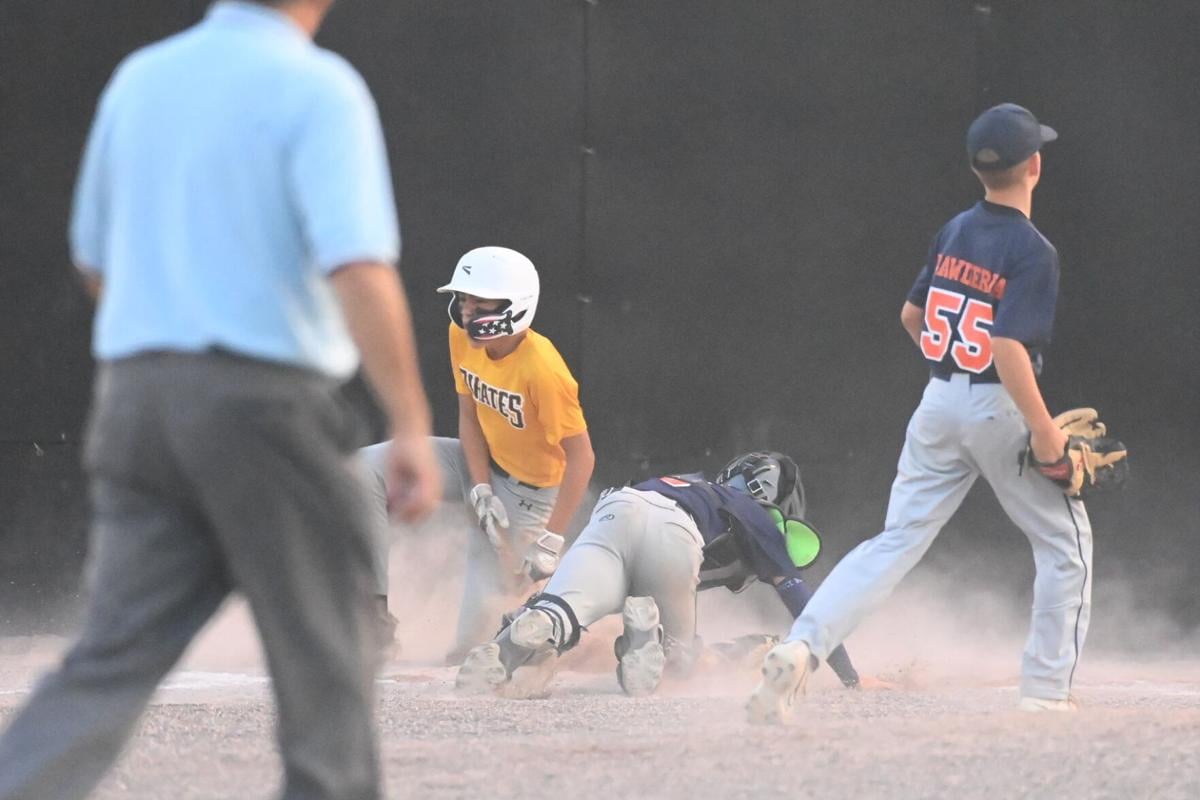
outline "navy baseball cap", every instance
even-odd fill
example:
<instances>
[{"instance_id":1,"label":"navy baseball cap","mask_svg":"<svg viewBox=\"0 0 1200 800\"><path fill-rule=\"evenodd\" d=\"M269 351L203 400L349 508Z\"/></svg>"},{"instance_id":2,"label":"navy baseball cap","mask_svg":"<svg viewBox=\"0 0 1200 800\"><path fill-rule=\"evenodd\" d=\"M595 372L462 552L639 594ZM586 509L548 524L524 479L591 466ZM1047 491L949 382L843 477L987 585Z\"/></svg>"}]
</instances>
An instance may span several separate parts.
<instances>
[{"instance_id":1,"label":"navy baseball cap","mask_svg":"<svg viewBox=\"0 0 1200 800\"><path fill-rule=\"evenodd\" d=\"M1012 103L1004 103L988 109L978 116L967 131L967 150L971 165L981 171L1006 169L1023 161L1039 151L1042 145L1057 138L1057 133L1050 127L1040 124L1036 118L1028 109Z\"/></svg>"}]
</instances>

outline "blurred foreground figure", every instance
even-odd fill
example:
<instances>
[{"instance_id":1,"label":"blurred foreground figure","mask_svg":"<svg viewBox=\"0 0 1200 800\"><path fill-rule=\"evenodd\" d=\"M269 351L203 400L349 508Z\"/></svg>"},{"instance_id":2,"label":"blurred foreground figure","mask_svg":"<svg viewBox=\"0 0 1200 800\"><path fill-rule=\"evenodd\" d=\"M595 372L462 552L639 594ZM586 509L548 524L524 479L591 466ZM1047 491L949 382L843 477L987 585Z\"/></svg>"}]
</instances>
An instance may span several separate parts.
<instances>
[{"instance_id":1,"label":"blurred foreground figure","mask_svg":"<svg viewBox=\"0 0 1200 800\"><path fill-rule=\"evenodd\" d=\"M1036 567L1031 626L1022 661L1019 708L1030 711L1074 711L1070 691L1090 620L1092 532L1086 506L1039 470L1065 458L1069 438L1048 411L1037 380L1053 327L1059 279L1058 253L1030 221L1033 190L1041 177L1041 146L1057 136L1020 105L1004 104L985 111L971 124L966 138L970 165L985 189L985 198L947 223L934 239L927 261L902 307L901 322L929 364L932 377L909 424L889 502L884 531L848 553L827 577L785 641L765 657L762 681L746 707L751 722L779 722L787 717L808 676L919 561L979 476L988 482L1006 513L1029 539Z\"/></svg>"},{"instance_id":2,"label":"blurred foreground figure","mask_svg":"<svg viewBox=\"0 0 1200 800\"><path fill-rule=\"evenodd\" d=\"M372 519L353 429L337 390L362 360L390 420L394 437L388 463L393 509L403 519L415 520L431 509L440 490L429 442L429 412L415 363L410 316L393 263L400 243L378 115L362 79L348 64L310 41L332 0L296 0L282 3L218 2L200 25L134 53L119 66L100 100L78 181L70 236L74 260L100 298L93 345L99 364L85 453L93 507L87 577L89 603L80 635L57 670L45 677L0 740L0 799L63 800L85 796L115 760L158 683L231 590L243 592L254 615L271 670L278 711L286 798L375 798L380 796L372 681L378 653L372 605Z\"/></svg>"}]
</instances>

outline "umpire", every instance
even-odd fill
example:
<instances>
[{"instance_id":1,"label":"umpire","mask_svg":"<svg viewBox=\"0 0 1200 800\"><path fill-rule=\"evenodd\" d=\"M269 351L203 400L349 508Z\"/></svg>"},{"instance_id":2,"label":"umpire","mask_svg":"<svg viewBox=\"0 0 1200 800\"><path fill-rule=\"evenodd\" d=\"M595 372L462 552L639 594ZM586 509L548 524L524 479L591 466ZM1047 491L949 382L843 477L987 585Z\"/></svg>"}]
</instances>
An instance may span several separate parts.
<instances>
[{"instance_id":1,"label":"umpire","mask_svg":"<svg viewBox=\"0 0 1200 800\"><path fill-rule=\"evenodd\" d=\"M333 0L284 0L277 2L217 2L196 27L135 52L120 65L100 99L78 179L70 237L75 262L99 297L93 346L99 364L85 452L93 509L86 577L90 599L81 633L57 670L45 677L0 740L0 798L78 798L87 795L115 760L160 680L232 590L245 594L256 621L273 678L286 798L378 798L380 791L372 689L377 650L373 626L370 504L338 386L362 362L389 416L395 441L389 466L393 510L412 521L429 511L441 492L429 444L429 412L416 364L410 314L394 267L400 241L378 112L362 79L345 61L311 43Z\"/></svg>"}]
</instances>

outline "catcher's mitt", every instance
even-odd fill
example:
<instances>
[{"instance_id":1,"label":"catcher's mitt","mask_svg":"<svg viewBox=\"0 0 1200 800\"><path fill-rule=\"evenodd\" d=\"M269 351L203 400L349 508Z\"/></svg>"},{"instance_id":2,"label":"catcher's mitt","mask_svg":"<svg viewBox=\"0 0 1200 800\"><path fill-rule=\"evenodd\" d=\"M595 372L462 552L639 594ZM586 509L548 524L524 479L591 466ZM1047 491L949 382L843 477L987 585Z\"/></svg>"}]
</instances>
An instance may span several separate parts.
<instances>
[{"instance_id":1,"label":"catcher's mitt","mask_svg":"<svg viewBox=\"0 0 1200 800\"><path fill-rule=\"evenodd\" d=\"M1099 420L1097 411L1090 408L1079 408L1064 412L1054 418L1054 423L1069 436L1063 456L1055 462L1045 463L1035 459L1031 448L1027 446L1023 460L1038 470L1041 474L1061 487L1068 497L1077 497L1114 490L1123 486L1129 475L1126 446L1118 440L1108 436L1105 424Z\"/></svg>"}]
</instances>

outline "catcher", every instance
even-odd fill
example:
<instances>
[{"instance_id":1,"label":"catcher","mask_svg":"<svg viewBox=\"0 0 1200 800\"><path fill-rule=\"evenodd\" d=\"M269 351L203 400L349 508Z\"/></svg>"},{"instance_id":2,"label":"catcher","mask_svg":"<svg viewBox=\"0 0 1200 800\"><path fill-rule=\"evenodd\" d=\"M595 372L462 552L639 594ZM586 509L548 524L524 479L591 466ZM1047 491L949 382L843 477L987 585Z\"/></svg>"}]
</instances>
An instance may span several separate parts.
<instances>
[{"instance_id":1,"label":"catcher","mask_svg":"<svg viewBox=\"0 0 1200 800\"><path fill-rule=\"evenodd\" d=\"M621 612L624 629L615 644L619 685L632 697L655 691L666 669L686 676L701 652L696 630L696 592L721 586L738 593L756 579L771 583L794 618L811 597L800 571L814 561L820 550L819 534L804 521L805 497L797 466L790 457L774 452L753 452L734 459L712 483L697 475L664 476L605 493L594 507L589 524L571 546L543 592L532 597L492 641L473 648L458 673L456 685L463 692L487 691L506 684L519 667L536 682L549 681L554 656L575 647L587 626L607 615ZM828 660L845 686L855 689L861 682L844 648L838 647Z\"/></svg>"}]
</instances>

